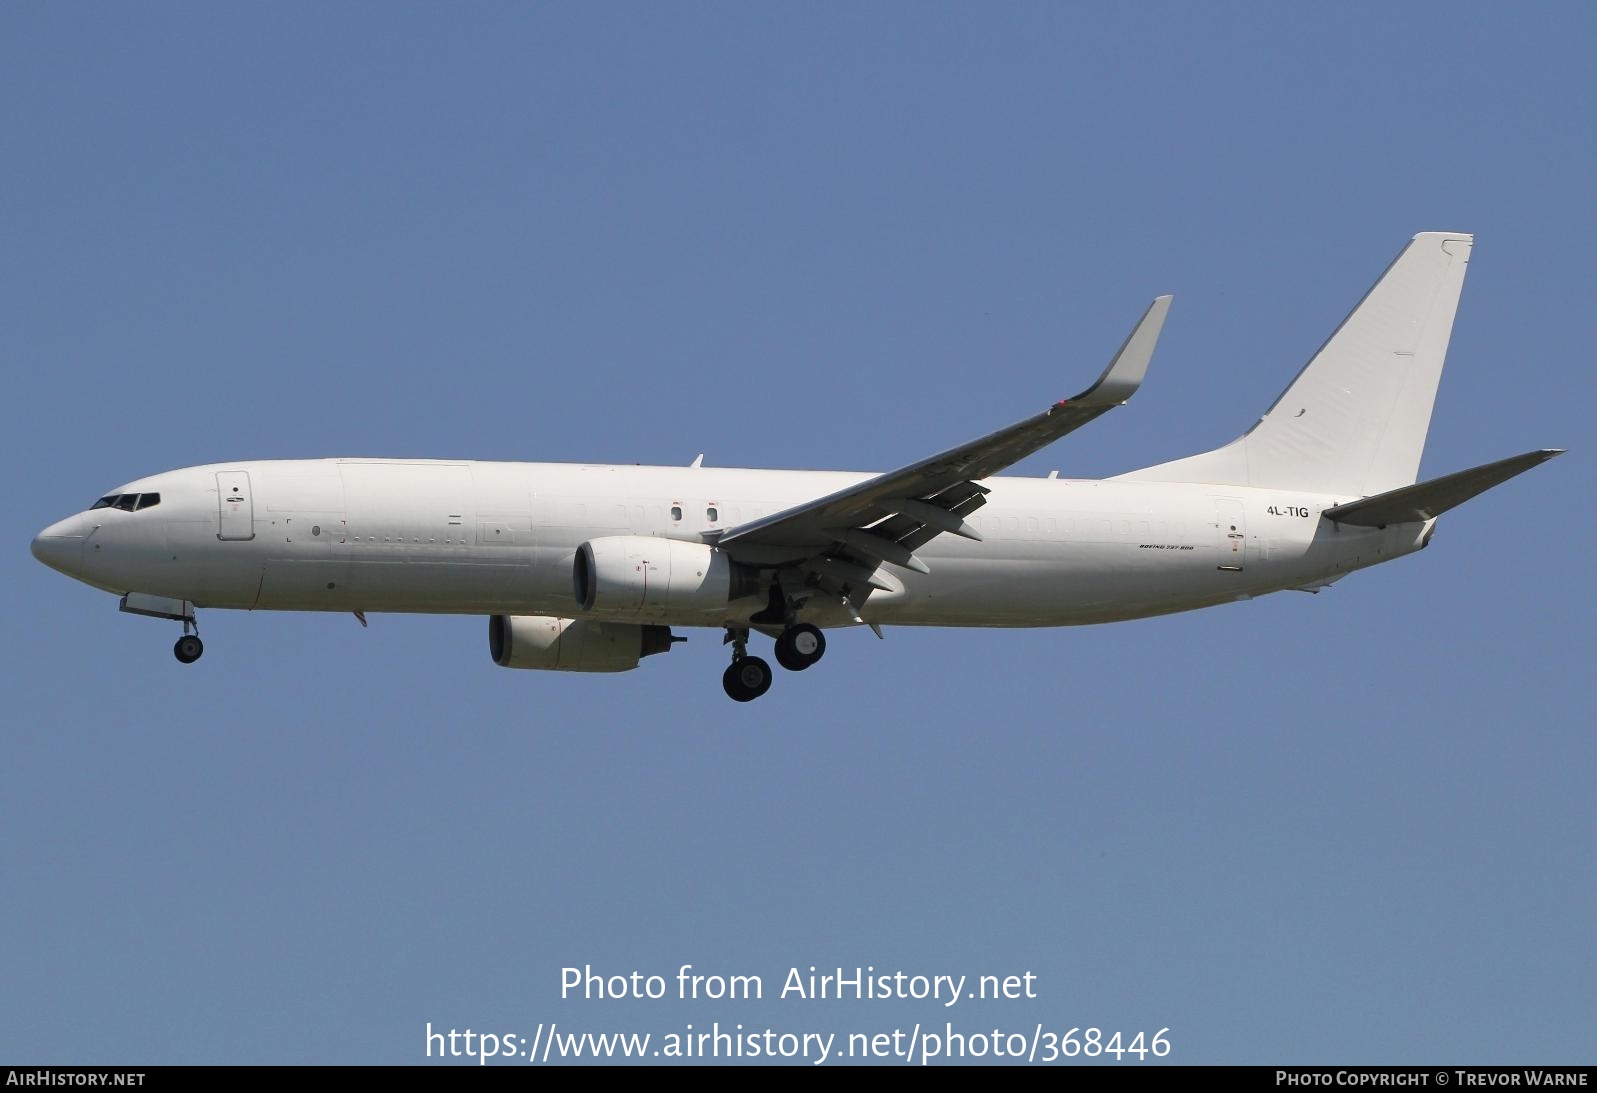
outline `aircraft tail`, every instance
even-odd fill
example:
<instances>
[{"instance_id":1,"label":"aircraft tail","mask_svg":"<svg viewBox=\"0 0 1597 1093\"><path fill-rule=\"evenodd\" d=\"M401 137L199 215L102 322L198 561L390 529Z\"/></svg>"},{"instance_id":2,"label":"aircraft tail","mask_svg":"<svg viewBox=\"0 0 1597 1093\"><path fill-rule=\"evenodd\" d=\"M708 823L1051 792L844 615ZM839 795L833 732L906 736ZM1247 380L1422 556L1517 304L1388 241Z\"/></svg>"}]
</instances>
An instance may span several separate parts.
<instances>
[{"instance_id":1,"label":"aircraft tail","mask_svg":"<svg viewBox=\"0 0 1597 1093\"><path fill-rule=\"evenodd\" d=\"M1417 234L1262 418L1244 436L1216 450L1121 475L1121 479L1225 484L1364 496L1382 493L1415 483L1473 239L1469 234L1436 232Z\"/></svg>"}]
</instances>

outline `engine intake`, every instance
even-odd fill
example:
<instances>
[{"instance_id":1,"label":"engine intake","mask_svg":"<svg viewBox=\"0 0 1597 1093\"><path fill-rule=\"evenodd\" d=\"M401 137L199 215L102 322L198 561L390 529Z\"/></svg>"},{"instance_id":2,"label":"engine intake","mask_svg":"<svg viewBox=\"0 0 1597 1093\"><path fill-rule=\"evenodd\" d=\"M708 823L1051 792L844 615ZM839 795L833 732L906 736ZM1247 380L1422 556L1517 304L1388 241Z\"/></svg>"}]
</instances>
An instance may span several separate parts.
<instances>
[{"instance_id":1,"label":"engine intake","mask_svg":"<svg viewBox=\"0 0 1597 1093\"><path fill-rule=\"evenodd\" d=\"M614 623L543 616L494 616L489 617L489 650L495 663L506 668L587 672L621 672L636 668L643 657L667 651L676 640L667 626Z\"/></svg>"},{"instance_id":2,"label":"engine intake","mask_svg":"<svg viewBox=\"0 0 1597 1093\"><path fill-rule=\"evenodd\" d=\"M734 563L724 551L708 545L654 537L614 536L592 539L577 549L573 572L575 601L585 610L614 614L663 614L669 610L717 610L737 600L763 592L756 570Z\"/></svg>"}]
</instances>

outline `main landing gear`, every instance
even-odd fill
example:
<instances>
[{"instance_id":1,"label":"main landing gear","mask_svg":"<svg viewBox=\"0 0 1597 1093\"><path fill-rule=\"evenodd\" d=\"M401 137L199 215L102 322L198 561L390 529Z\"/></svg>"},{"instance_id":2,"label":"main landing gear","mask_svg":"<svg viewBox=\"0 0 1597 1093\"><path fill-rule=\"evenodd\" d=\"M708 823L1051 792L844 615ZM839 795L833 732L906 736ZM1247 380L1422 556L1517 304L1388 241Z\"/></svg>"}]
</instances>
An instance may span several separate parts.
<instances>
[{"instance_id":1,"label":"main landing gear","mask_svg":"<svg viewBox=\"0 0 1597 1093\"><path fill-rule=\"evenodd\" d=\"M747 651L748 628L729 628L725 640L733 645L732 662L723 675L723 686L728 696L737 702L748 702L766 693L772 683L772 673L768 664L761 658L749 655Z\"/></svg>"},{"instance_id":2,"label":"main landing gear","mask_svg":"<svg viewBox=\"0 0 1597 1093\"><path fill-rule=\"evenodd\" d=\"M749 630L745 628L729 628L724 642L733 645L732 662L723 675L723 686L729 697L738 702L749 702L766 693L771 685L773 673L765 660L747 653ZM808 623L797 623L787 628L776 640L775 655L779 664L789 671L803 671L820 660L825 650L825 638L820 629Z\"/></svg>"},{"instance_id":3,"label":"main landing gear","mask_svg":"<svg viewBox=\"0 0 1597 1093\"><path fill-rule=\"evenodd\" d=\"M777 639L775 645L775 656L780 665L790 671L802 671L818 662L825 653L825 637L820 629L808 623L798 623L785 630Z\"/></svg>"},{"instance_id":4,"label":"main landing gear","mask_svg":"<svg viewBox=\"0 0 1597 1093\"><path fill-rule=\"evenodd\" d=\"M738 702L748 702L766 693L772 682L773 674L767 662L756 656L745 656L732 662L723 675L723 686L729 697Z\"/></svg>"}]
</instances>

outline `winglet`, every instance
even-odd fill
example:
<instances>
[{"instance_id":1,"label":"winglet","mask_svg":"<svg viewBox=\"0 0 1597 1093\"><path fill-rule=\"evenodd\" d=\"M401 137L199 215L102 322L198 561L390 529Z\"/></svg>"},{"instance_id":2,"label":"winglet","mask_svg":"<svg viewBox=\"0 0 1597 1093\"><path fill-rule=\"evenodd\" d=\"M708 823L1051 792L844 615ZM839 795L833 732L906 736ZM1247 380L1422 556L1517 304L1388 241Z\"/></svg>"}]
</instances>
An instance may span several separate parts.
<instances>
[{"instance_id":1,"label":"winglet","mask_svg":"<svg viewBox=\"0 0 1597 1093\"><path fill-rule=\"evenodd\" d=\"M1152 301L1139 321L1101 376L1090 388L1065 402L1077 405L1081 404L1110 406L1125 403L1140 387L1158 340L1173 297L1164 294Z\"/></svg>"}]
</instances>

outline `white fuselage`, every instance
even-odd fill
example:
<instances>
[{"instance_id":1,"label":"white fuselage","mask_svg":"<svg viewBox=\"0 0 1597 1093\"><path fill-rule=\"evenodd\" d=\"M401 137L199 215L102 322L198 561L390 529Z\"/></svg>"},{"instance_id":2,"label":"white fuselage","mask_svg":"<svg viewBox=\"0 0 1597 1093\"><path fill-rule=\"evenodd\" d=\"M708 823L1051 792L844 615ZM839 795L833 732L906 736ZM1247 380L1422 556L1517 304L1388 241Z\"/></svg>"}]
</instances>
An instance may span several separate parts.
<instances>
[{"instance_id":1,"label":"white fuselage","mask_svg":"<svg viewBox=\"0 0 1597 1093\"><path fill-rule=\"evenodd\" d=\"M176 470L127 484L118 493L160 494L159 503L139 511L98 508L67 518L43 533L53 566L100 588L186 600L202 608L584 616L573 591L573 560L579 544L605 536L630 535L709 543L714 534L863 481L866 474L707 468L373 459L321 459L220 464ZM1344 573L1418 550L1429 536L1430 522L1375 529L1342 526L1320 518L1320 511L1349 497L1202 484L993 477L985 504L969 517L982 542L942 534L917 551L930 574L885 566L889 590L872 592L858 614L874 624L1020 627L1095 623L1187 610L1282 589L1320 587ZM606 619L688 626L743 626L763 602L752 597L723 606L674 611L665 607L599 615ZM851 624L855 618L812 600L805 617L822 626Z\"/></svg>"}]
</instances>

